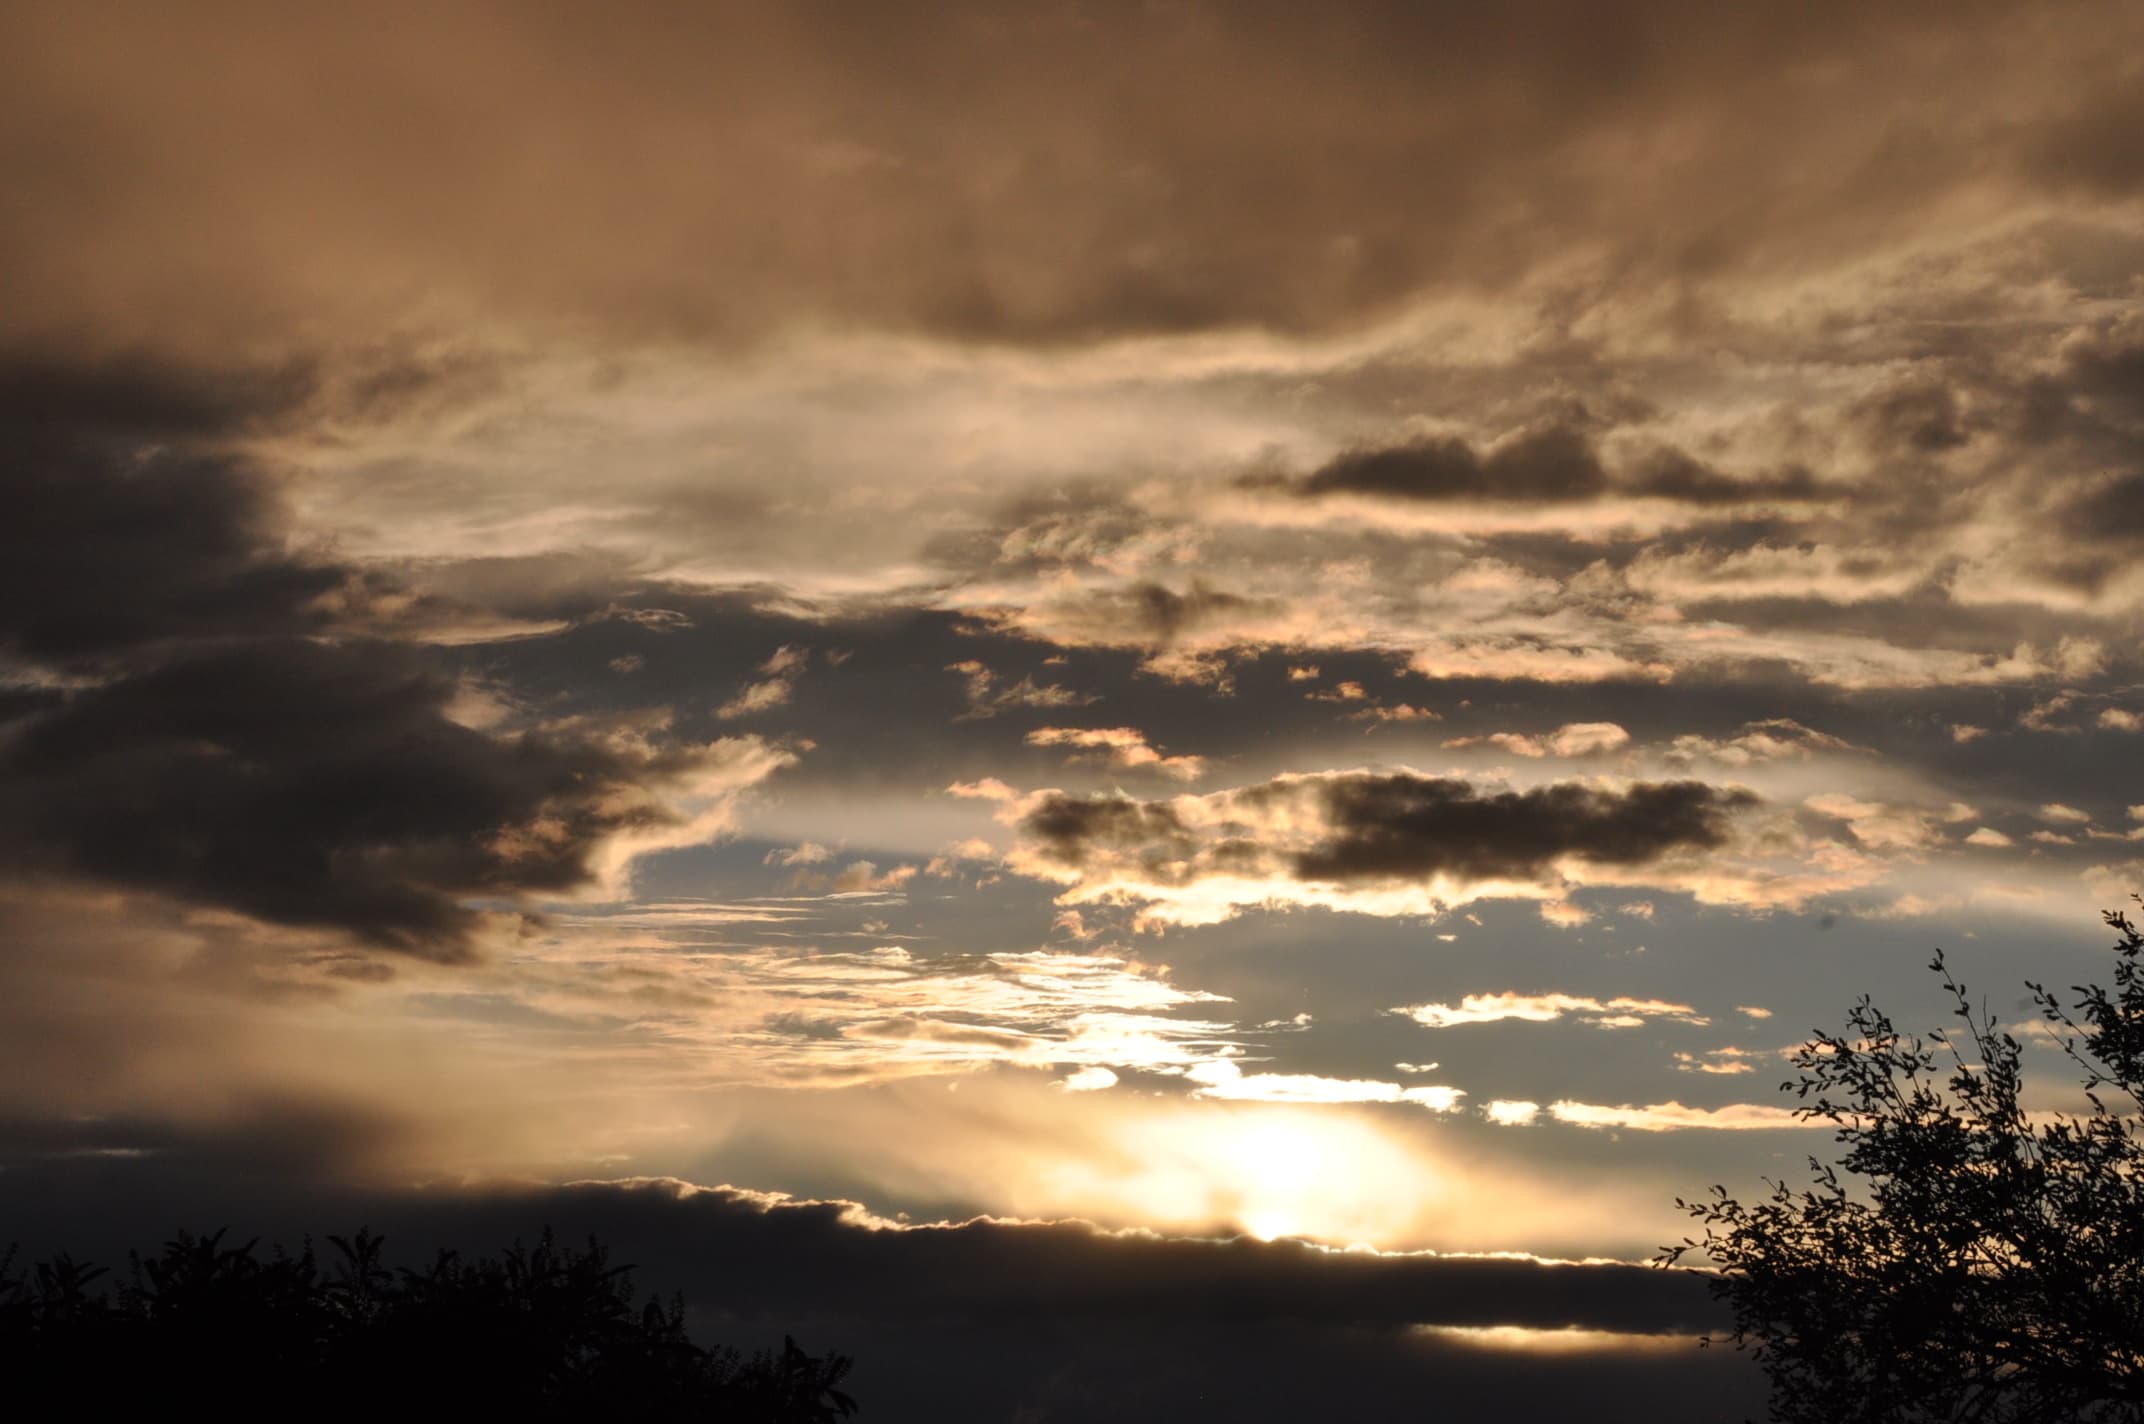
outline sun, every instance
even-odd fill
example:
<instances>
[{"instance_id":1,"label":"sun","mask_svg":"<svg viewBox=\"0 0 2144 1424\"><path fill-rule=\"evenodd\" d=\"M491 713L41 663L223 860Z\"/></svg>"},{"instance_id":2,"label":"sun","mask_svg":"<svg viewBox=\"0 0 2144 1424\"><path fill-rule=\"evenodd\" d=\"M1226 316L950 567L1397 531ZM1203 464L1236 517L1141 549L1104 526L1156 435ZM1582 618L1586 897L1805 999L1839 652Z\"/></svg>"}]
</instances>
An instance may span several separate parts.
<instances>
[{"instance_id":1,"label":"sun","mask_svg":"<svg viewBox=\"0 0 2144 1424\"><path fill-rule=\"evenodd\" d=\"M1300 1236L1325 1243L1383 1245L1415 1234L1443 1192L1424 1152L1355 1114L1312 1106L1187 1104L1170 1113L1123 1125L1129 1158L1141 1164L1131 1179L1115 1182L1118 1193L1145 1208L1141 1213L1152 1224L1237 1231L1264 1240Z\"/></svg>"},{"instance_id":2,"label":"sun","mask_svg":"<svg viewBox=\"0 0 2144 1424\"><path fill-rule=\"evenodd\" d=\"M1221 1145L1223 1181L1234 1185L1242 1200L1236 1215L1243 1230L1263 1240L1315 1233L1341 1188L1340 1177L1351 1154L1351 1134L1330 1130L1340 1124L1320 1123L1305 1114L1292 1112L1259 1116L1225 1133Z\"/></svg>"}]
</instances>

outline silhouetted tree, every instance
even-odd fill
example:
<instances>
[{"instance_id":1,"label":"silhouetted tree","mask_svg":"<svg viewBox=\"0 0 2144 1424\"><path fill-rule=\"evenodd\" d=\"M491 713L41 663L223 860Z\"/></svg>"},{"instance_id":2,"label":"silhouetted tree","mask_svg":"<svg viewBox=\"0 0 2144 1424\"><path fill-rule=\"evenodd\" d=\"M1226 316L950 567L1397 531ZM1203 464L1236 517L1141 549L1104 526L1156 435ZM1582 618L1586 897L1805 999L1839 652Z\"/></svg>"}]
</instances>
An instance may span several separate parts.
<instances>
[{"instance_id":1,"label":"silhouetted tree","mask_svg":"<svg viewBox=\"0 0 2144 1424\"><path fill-rule=\"evenodd\" d=\"M1711 1286L1733 1311L1732 1344L1750 1350L1769 1376L1775 1417L1791 1424L1849 1424L1864 1421L2144 1421L2144 1026L2144 937L2121 912L2103 916L2116 933L2114 987L2076 986L2072 1004L2029 982L2040 1015L2082 1076L2088 1112L2028 1112L2021 1102L2021 1045L1934 959L1963 1029L1908 1037L1863 996L1840 1034L1820 1033L1795 1055L1800 1115L1833 1123L1844 1151L1835 1165L1810 1158L1815 1185L1798 1190L1776 1182L1767 1197L1745 1204L1717 1186L1705 1200L1680 1203L1704 1232L1660 1253L1663 1266L1702 1250L1720 1269Z\"/></svg>"},{"instance_id":2,"label":"silhouetted tree","mask_svg":"<svg viewBox=\"0 0 2144 1424\"><path fill-rule=\"evenodd\" d=\"M830 1424L855 1412L855 1402L838 1388L850 1367L845 1356L809 1356L792 1341L750 1357L698 1345L685 1332L683 1300L636 1302L628 1267L611 1265L602 1246L564 1247L547 1232L536 1245L472 1260L444 1251L422 1270L389 1270L381 1236L329 1236L336 1260L323 1272L310 1244L297 1256L181 1232L153 1258L134 1257L130 1282L113 1293L97 1288L106 1273L61 1255L21 1273L0 1257L0 1374L13 1396L71 1401L72 1412L144 1409L165 1413L182 1400L219 1411L269 1408L373 1416L414 1410L420 1418L469 1409L477 1417L636 1418L672 1415L755 1424Z\"/></svg>"}]
</instances>

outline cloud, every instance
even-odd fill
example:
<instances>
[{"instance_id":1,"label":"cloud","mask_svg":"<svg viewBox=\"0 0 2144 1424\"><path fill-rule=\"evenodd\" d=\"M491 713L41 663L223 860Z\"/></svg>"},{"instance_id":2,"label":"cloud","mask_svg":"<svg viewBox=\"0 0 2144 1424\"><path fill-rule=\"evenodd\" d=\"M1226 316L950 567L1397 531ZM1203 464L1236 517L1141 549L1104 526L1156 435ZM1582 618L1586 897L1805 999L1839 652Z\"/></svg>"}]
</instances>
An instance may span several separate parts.
<instances>
[{"instance_id":1,"label":"cloud","mask_svg":"<svg viewBox=\"0 0 2144 1424\"><path fill-rule=\"evenodd\" d=\"M1447 740L1444 745L1449 748L1462 748L1485 742L1520 756L1536 759L1546 757L1573 758L1605 754L1628 745L1630 737L1626 729L1612 722L1568 723L1539 738L1513 733L1495 733L1482 737L1464 737Z\"/></svg>"},{"instance_id":2,"label":"cloud","mask_svg":"<svg viewBox=\"0 0 2144 1424\"><path fill-rule=\"evenodd\" d=\"M1853 841L1874 851L1911 853L1936 843L1940 838L1939 823L1960 819L1949 807L1939 812L1914 807L1864 800L1842 793L1827 793L1806 797L1803 804L1812 811L1843 822ZM1964 808L1969 818L1974 813L1971 808Z\"/></svg>"},{"instance_id":3,"label":"cloud","mask_svg":"<svg viewBox=\"0 0 2144 1424\"><path fill-rule=\"evenodd\" d=\"M1407 1086L1379 1080L1341 1079L1311 1074L1259 1072L1246 1074L1234 1058L1219 1058L1195 1066L1186 1072L1187 1079L1198 1084L1192 1096L1219 1100L1309 1104L1332 1103L1407 1103L1439 1113L1457 1112L1464 1091L1446 1085Z\"/></svg>"},{"instance_id":4,"label":"cloud","mask_svg":"<svg viewBox=\"0 0 2144 1424\"><path fill-rule=\"evenodd\" d=\"M1348 449L1336 455L1292 487L1305 498L1344 494L1404 501L1551 504L1592 502L1615 495L1638 500L1662 500L1700 507L1735 504L1811 503L1840 498L1845 491L1825 488L1804 468L1750 479L1723 474L1674 449L1654 449L1631 461L1629 468L1611 474L1590 436L1569 426L1551 425L1514 434L1482 450L1455 436L1423 438L1389 446Z\"/></svg>"},{"instance_id":5,"label":"cloud","mask_svg":"<svg viewBox=\"0 0 2144 1424\"><path fill-rule=\"evenodd\" d=\"M1164 972L1118 955L1043 950L925 956L893 944L862 951L769 948L696 953L690 914L648 922L668 954L631 956L622 966L604 943L636 919L630 912L577 923L560 948L524 970L517 992L561 1020L596 1022L629 1010L673 1053L688 1053L715 1082L824 1087L1008 1067L1183 1071L1241 1049L1235 1026L1196 1010L1228 1001L1222 996L1175 985ZM894 875L860 861L837 878L822 877L805 888L880 894L904 887L916 871Z\"/></svg>"},{"instance_id":6,"label":"cloud","mask_svg":"<svg viewBox=\"0 0 2144 1424\"><path fill-rule=\"evenodd\" d=\"M276 924L339 928L374 946L443 959L469 954L485 917L472 900L508 909L610 887L633 855L718 834L734 794L792 759L753 738L697 742L671 736L662 717L508 726L504 699L470 719L464 685L431 649L380 632L425 633L427 600L380 577L287 548L284 509L265 473L225 448L236 433L280 416L294 399L284 381L180 376L152 366L48 367L13 374L0 404L9 449L0 458L0 486L33 510L0 535L0 580L18 580L0 615L0 640L17 656L78 671L15 715L0 742L0 838L18 872L73 876L241 912Z\"/></svg>"},{"instance_id":7,"label":"cloud","mask_svg":"<svg viewBox=\"0 0 2144 1424\"><path fill-rule=\"evenodd\" d=\"M1734 767L1790 759L1805 759L1817 753L1860 750L1842 739L1804 726L1788 718L1774 718L1743 725L1732 738L1717 740L1694 735L1677 736L1669 748L1670 759L1687 762L1703 758Z\"/></svg>"},{"instance_id":8,"label":"cloud","mask_svg":"<svg viewBox=\"0 0 2144 1424\"><path fill-rule=\"evenodd\" d=\"M1730 280L1781 285L1905 243L1937 214L1972 235L2063 198L2087 211L2120 195L2128 21L2094 6L2058 6L2027 53L2016 17L1977 6L1964 18L1824 5L1807 18L1721 16L1686 5L1555 8L1544 23L1484 16L1459 29L1409 10L1257 15L1215 28L1204 11L1107 10L1078 21L1048 10L983 27L957 6L933 4L863 40L816 15L739 33L709 17L617 35L582 18L530 26L489 12L431 16L419 31L378 33L341 17L249 18L214 43L149 6L105 27L66 13L11 25L7 125L57 136L18 182L38 225L15 239L9 332L104 330L194 343L259 339L303 310L340 335L411 292L435 293L475 329L512 310L547 328L731 342L805 322L1039 345L1221 330L1350 331L1429 293L1497 293L1558 276L1612 309L1599 325L1703 314L1701 293ZM1946 118L1909 157L1846 116L1888 103ZM290 190L305 163L374 177L362 193L309 184L306 203L248 210L232 194ZM489 160L528 138L531 95L551 98L540 177ZM1585 160L1680 139L1680 162L1613 178ZM912 77L935 63L994 83L918 103ZM453 145L395 122L412 109L439 114ZM1072 132L1046 173L1010 162ZM621 229L664 236L624 252L604 238ZM1706 240L1660 242L1660 213ZM96 134L66 130L61 115L98 112ZM1107 94L1083 83L1105 59L1117 67ZM748 216L726 198L744 188L759 197ZM587 63L607 39L614 62Z\"/></svg>"},{"instance_id":9,"label":"cloud","mask_svg":"<svg viewBox=\"0 0 2144 1424\"><path fill-rule=\"evenodd\" d=\"M698 745L668 742L628 729L608 735L582 728L485 734L447 717L457 687L415 650L386 643L260 639L167 658L133 676L83 691L18 725L0 751L0 835L16 865L166 893L284 924L339 927L376 946L447 958L467 952L483 916L466 901L568 897L606 882L624 852L668 843L686 828L701 840L720 831L727 795L766 776L789 758L752 738Z\"/></svg>"},{"instance_id":10,"label":"cloud","mask_svg":"<svg viewBox=\"0 0 2144 1424\"><path fill-rule=\"evenodd\" d=\"M3 1196L33 1258L61 1249L110 1263L169 1234L168 1212L197 1213L295 1249L302 1235L364 1221L386 1236L391 1263L420 1266L439 1248L484 1249L553 1228L564 1239L598 1238L617 1261L638 1263L633 1283L658 1297L679 1293L714 1338L752 1348L793 1333L806 1348L840 1350L858 1361L848 1385L873 1416L902 1422L961 1417L1191 1417L1218 1406L1234 1419L1278 1423L1323 1405L1365 1415L1391 1399L1442 1391L1466 1419L1519 1409L1545 1416L1590 1410L1606 1424L1690 1424L1709 1415L1673 1403L1685 1395L1757 1409L1762 1379L1732 1352L1695 1350L1690 1340L1721 1322L1698 1277L1615 1263L1548 1263L1528 1258L1332 1251L1296 1241L1104 1231L1084 1222L988 1218L899 1222L851 1201L649 1177L472 1190L366 1191L284 1175L211 1187L210 1152L233 1161L241 1144L182 1143L164 1161L52 1160L9 1174ZM1552 1347L1585 1335L1589 1351L1513 1348L1530 1331ZM1681 1336L1683 1350L1660 1349L1667 1335ZM163 1203L145 1220L140 1202Z\"/></svg>"},{"instance_id":11,"label":"cloud","mask_svg":"<svg viewBox=\"0 0 2144 1424\"><path fill-rule=\"evenodd\" d=\"M1016 790L997 778L986 777L974 782L954 782L946 788L947 793L961 799L976 799L1005 802L1018 800L1019 794Z\"/></svg>"},{"instance_id":12,"label":"cloud","mask_svg":"<svg viewBox=\"0 0 2144 1424\"><path fill-rule=\"evenodd\" d=\"M1010 686L997 687L997 676L987 665L975 660L965 660L948 666L945 670L962 673L968 708L962 719L987 719L1006 709L1027 708L1059 709L1089 705L1098 699L1094 696L1076 693L1056 684L1037 684L1029 674Z\"/></svg>"},{"instance_id":13,"label":"cloud","mask_svg":"<svg viewBox=\"0 0 2144 1424\"><path fill-rule=\"evenodd\" d=\"M823 872L801 869L788 878L787 887L795 893L871 896L901 893L919 873L929 873L928 867L900 863L881 871L876 861L858 858L836 872ZM795 861L784 858L778 859L770 853L769 863L802 864L822 863L831 857L822 855L817 861ZM809 843L799 849L824 850Z\"/></svg>"},{"instance_id":14,"label":"cloud","mask_svg":"<svg viewBox=\"0 0 2144 1424\"><path fill-rule=\"evenodd\" d=\"M1367 722L1374 724L1401 724L1442 720L1440 714L1428 708L1407 703L1385 704L1380 702L1345 714L1347 720ZM1365 730L1374 731L1377 727L1373 725Z\"/></svg>"},{"instance_id":15,"label":"cloud","mask_svg":"<svg viewBox=\"0 0 2144 1424\"><path fill-rule=\"evenodd\" d=\"M1731 872L1706 853L1726 848L1739 818L1760 804L1752 792L1697 782L1555 783L1521 790L1487 789L1470 781L1403 772L1352 771L1290 776L1229 791L1147 802L1120 795L1076 796L1055 790L1032 793L1010 808L1020 837L1006 864L1017 871L1068 885L1059 903L1133 902L1149 925L1211 923L1252 904L1317 904L1375 914L1429 914L1485 895L1561 902L1572 884L1655 883L1686 886L1702 896L1763 900L1768 873L1747 864Z\"/></svg>"},{"instance_id":16,"label":"cloud","mask_svg":"<svg viewBox=\"0 0 2144 1424\"><path fill-rule=\"evenodd\" d=\"M1299 490L1307 496L1344 492L1407 499L1435 500L1460 498L1526 500L1590 499L1606 490L1607 476L1589 442L1576 431L1552 428L1523 435L1499 445L1483 456L1462 440L1448 437L1393 447L1344 452L1304 478Z\"/></svg>"},{"instance_id":17,"label":"cloud","mask_svg":"<svg viewBox=\"0 0 2144 1424\"><path fill-rule=\"evenodd\" d=\"M1713 1075L1739 1075L1754 1072L1754 1064L1748 1060L1757 1055L1750 1050L1731 1046L1695 1052L1677 1050L1672 1056L1678 1070Z\"/></svg>"},{"instance_id":18,"label":"cloud","mask_svg":"<svg viewBox=\"0 0 2144 1424\"><path fill-rule=\"evenodd\" d=\"M644 1261L668 1289L685 1288L694 1306L782 1319L835 1314L1031 1319L1064 1312L1101 1321L1128 1316L1147 1321L1220 1309L1237 1322L1301 1320L1306 1299L1328 1301L1365 1327L1496 1323L1553 1330L1567 1326L1694 1333L1717 1320L1700 1281L1635 1265L1551 1263L1514 1257L1331 1251L1297 1242L1199 1238L1101 1230L1086 1222L992 1219L902 1223L852 1201L645 1178L514 1189L367 1193L391 1234L423 1233L404 1248L419 1254L439 1232L466 1242L477 1223L551 1219L597 1235L620 1257ZM85 1169L37 1175L154 1177L155 1170ZM247 1213L284 1219L301 1207L262 1200ZM170 1230L144 1221L143 1232Z\"/></svg>"},{"instance_id":19,"label":"cloud","mask_svg":"<svg viewBox=\"0 0 2144 1424\"><path fill-rule=\"evenodd\" d=\"M1360 774L1327 778L1319 787L1329 839L1296 855L1292 870L1301 879L1341 881L1445 875L1464 880L1530 877L1563 856L1615 865L1640 865L1681 847L1713 847L1724 843L1731 814L1757 803L1752 792L1716 788L1700 782L1636 783L1614 790L1570 782L1484 795L1469 782L1402 774Z\"/></svg>"},{"instance_id":20,"label":"cloud","mask_svg":"<svg viewBox=\"0 0 2144 1424\"><path fill-rule=\"evenodd\" d=\"M765 712L789 703L809 661L808 650L785 645L777 650L758 670L766 675L763 680L750 683L717 709L717 716L726 721Z\"/></svg>"},{"instance_id":21,"label":"cloud","mask_svg":"<svg viewBox=\"0 0 2144 1424\"><path fill-rule=\"evenodd\" d=\"M1657 1000L1617 997L1606 1000L1558 993L1532 994L1504 992L1466 995L1458 1004L1425 1003L1395 1008L1391 1012L1409 1017L1426 1028L1438 1028L1511 1020L1548 1023L1569 1015L1598 1028L1632 1027L1648 1018L1662 1018L1701 1026L1710 1022L1689 1005Z\"/></svg>"},{"instance_id":22,"label":"cloud","mask_svg":"<svg viewBox=\"0 0 2144 1424\"><path fill-rule=\"evenodd\" d=\"M1203 758L1196 756L1164 756L1149 744L1144 734L1132 727L1096 728L1044 727L1026 733L1025 741L1031 746L1064 746L1101 754L1109 764L1124 769L1149 769L1179 780L1192 781L1204 774L1206 764Z\"/></svg>"},{"instance_id":23,"label":"cloud","mask_svg":"<svg viewBox=\"0 0 2144 1424\"><path fill-rule=\"evenodd\" d=\"M863 894L886 893L899 890L918 873L917 867L910 865L898 865L881 872L874 862L867 860L858 860L845 867L833 881L832 888L836 893Z\"/></svg>"},{"instance_id":24,"label":"cloud","mask_svg":"<svg viewBox=\"0 0 2144 1424\"><path fill-rule=\"evenodd\" d=\"M981 862L994 863L997 859L997 851L991 843L978 837L970 837L944 846L939 852L930 857L923 870L924 875L942 878L951 878L962 874L963 863Z\"/></svg>"},{"instance_id":25,"label":"cloud","mask_svg":"<svg viewBox=\"0 0 2144 1424\"><path fill-rule=\"evenodd\" d=\"M283 418L308 389L302 371L202 373L131 360L96 365L0 363L0 482L15 513L0 536L0 652L63 665L116 657L132 649L188 637L292 634L323 630L330 624L332 599L355 583L352 571L283 546L284 511L273 482L257 465L221 447L252 424Z\"/></svg>"},{"instance_id":26,"label":"cloud","mask_svg":"<svg viewBox=\"0 0 2144 1424\"><path fill-rule=\"evenodd\" d=\"M1690 1130L1779 1130L1829 1128L1830 1124L1820 1119L1813 1121L1797 1116L1793 1109L1765 1105L1732 1104L1716 1108L1689 1107L1674 1101L1640 1107L1595 1105L1572 1101L1558 1101L1549 1105L1548 1112L1558 1122L1591 1129L1625 1129L1651 1133Z\"/></svg>"}]
</instances>

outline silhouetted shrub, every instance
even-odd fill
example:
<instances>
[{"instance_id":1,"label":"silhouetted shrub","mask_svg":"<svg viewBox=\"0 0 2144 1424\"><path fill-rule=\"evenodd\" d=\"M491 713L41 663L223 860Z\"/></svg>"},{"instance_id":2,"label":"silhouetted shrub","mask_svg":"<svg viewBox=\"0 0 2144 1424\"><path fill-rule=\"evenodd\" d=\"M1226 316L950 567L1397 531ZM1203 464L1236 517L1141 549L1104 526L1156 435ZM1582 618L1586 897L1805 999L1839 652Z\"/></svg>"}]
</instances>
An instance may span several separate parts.
<instances>
[{"instance_id":1,"label":"silhouetted shrub","mask_svg":"<svg viewBox=\"0 0 2144 1424\"><path fill-rule=\"evenodd\" d=\"M309 1243L298 1256L182 1232L152 1258L134 1257L128 1281L111 1290L108 1272L61 1255L22 1272L0 1261L0 1374L13 1398L66 1401L69 1413L191 1407L386 1416L468 1410L476 1417L630 1418L669 1415L754 1424L823 1424L855 1413L855 1403L838 1388L850 1364L842 1355L811 1356L793 1343L748 1357L695 1344L684 1330L682 1300L637 1303L628 1266L611 1266L601 1245L563 1246L547 1232L537 1244L471 1260L447 1251L422 1270L390 1270L383 1264L381 1236L327 1237L334 1254L325 1270Z\"/></svg>"},{"instance_id":2,"label":"silhouetted shrub","mask_svg":"<svg viewBox=\"0 0 2144 1424\"><path fill-rule=\"evenodd\" d=\"M2144 1062L2144 936L2119 912L2104 917L2118 935L2113 989L2077 985L2069 1007L2039 984L2027 984L2051 1034L2082 1073L2086 1113L2028 1112L2021 1102L2021 1047L1934 958L1964 1033L1905 1036L1863 997L1840 1035L1820 1034L1796 1054L1801 1115L1834 1123L1844 1151L1836 1166L1809 1159L1817 1181L1804 1191L1777 1182L1768 1196L1747 1205L1718 1187L1702 1202L1679 1202L1705 1231L1660 1253L1663 1266L1701 1249L1721 1268L1712 1288L1733 1310L1733 1344L1750 1350L1770 1377L1775 1417L1793 1424L1851 1424L1855 1421L2144 1421Z\"/></svg>"}]
</instances>

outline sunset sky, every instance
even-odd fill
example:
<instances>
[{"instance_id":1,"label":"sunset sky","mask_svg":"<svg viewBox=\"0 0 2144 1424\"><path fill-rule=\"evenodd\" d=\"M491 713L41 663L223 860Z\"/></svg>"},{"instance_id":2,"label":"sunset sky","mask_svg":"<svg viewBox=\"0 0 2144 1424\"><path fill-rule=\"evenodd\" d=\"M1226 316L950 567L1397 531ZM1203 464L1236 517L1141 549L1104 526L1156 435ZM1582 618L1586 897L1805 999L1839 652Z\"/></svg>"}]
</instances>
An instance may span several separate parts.
<instances>
[{"instance_id":1,"label":"sunset sky","mask_svg":"<svg viewBox=\"0 0 2144 1424\"><path fill-rule=\"evenodd\" d=\"M593 1224L730 1322L854 1352L865 1417L1010 1419L1306 1417L1313 1364L1373 1401L1443 1399L1449 1418L1550 1416L1578 1391L1606 1418L1694 1420L1757 1406L1753 1371L1687 1338L1716 1323L1694 1283L1628 1268L1683 1232L1674 1197L1801 1174L1830 1138L1793 1118L1786 1054L1868 992L1909 1025L1940 1021L1934 950L2007 1022L2031 1018L2022 981L2083 982L2106 960L2098 914L2144 886L2144 141L2144 4L906 4L6 5L0 20L0 1239L110 1253L189 1224L276 1235L403 1221L407 1240ZM991 1340L1003 1373L934 1415L930 1340Z\"/></svg>"}]
</instances>

